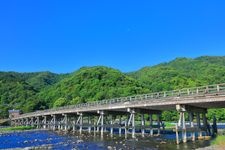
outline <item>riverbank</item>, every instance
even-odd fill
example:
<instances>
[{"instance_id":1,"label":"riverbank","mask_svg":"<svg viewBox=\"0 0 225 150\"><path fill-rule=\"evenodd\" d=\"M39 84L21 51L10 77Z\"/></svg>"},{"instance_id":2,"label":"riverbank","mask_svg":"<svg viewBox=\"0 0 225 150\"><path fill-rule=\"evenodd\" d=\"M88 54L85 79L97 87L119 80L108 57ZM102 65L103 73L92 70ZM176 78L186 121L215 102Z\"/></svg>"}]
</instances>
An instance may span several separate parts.
<instances>
[{"instance_id":1,"label":"riverbank","mask_svg":"<svg viewBox=\"0 0 225 150\"><path fill-rule=\"evenodd\" d=\"M13 132L26 131L36 129L34 127L26 126L19 126L15 127L4 127L0 128L0 133L6 133Z\"/></svg>"},{"instance_id":2,"label":"riverbank","mask_svg":"<svg viewBox=\"0 0 225 150\"><path fill-rule=\"evenodd\" d=\"M203 148L196 149L199 150L225 150L225 135L217 135L217 137L211 142L211 146Z\"/></svg>"},{"instance_id":3,"label":"riverbank","mask_svg":"<svg viewBox=\"0 0 225 150\"><path fill-rule=\"evenodd\" d=\"M219 149L225 149L225 135L220 135L218 136L217 136L215 140L211 141L213 142L211 143Z\"/></svg>"}]
</instances>

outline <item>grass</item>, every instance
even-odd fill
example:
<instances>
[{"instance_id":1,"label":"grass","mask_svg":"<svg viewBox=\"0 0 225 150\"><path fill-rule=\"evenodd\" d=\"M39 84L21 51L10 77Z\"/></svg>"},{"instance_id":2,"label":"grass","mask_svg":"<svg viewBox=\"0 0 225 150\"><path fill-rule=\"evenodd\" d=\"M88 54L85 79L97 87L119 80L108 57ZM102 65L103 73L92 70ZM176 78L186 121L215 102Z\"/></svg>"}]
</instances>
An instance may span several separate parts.
<instances>
[{"instance_id":1,"label":"grass","mask_svg":"<svg viewBox=\"0 0 225 150\"><path fill-rule=\"evenodd\" d=\"M164 122L165 126L166 129L170 129L175 127L175 125L169 122Z\"/></svg>"},{"instance_id":2,"label":"grass","mask_svg":"<svg viewBox=\"0 0 225 150\"><path fill-rule=\"evenodd\" d=\"M19 126L17 127L12 127L0 128L0 132L4 132L13 131L18 131L29 130L34 129L34 127L28 126Z\"/></svg>"},{"instance_id":3,"label":"grass","mask_svg":"<svg viewBox=\"0 0 225 150\"><path fill-rule=\"evenodd\" d=\"M212 141L213 146L214 145L225 146L225 135L221 135L217 136L215 140Z\"/></svg>"},{"instance_id":4,"label":"grass","mask_svg":"<svg viewBox=\"0 0 225 150\"><path fill-rule=\"evenodd\" d=\"M220 150L224 150L225 146L225 135L219 135L216 137L217 138L212 141L212 145L216 146L216 149Z\"/></svg>"}]
</instances>

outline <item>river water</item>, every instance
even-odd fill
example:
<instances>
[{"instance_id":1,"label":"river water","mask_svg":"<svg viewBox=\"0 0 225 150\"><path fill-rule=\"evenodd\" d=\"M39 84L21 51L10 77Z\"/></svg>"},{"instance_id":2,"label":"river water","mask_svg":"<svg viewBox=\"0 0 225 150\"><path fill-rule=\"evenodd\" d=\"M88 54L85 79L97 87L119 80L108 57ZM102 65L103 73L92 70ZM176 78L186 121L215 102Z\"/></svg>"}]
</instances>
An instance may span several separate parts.
<instances>
[{"instance_id":1,"label":"river water","mask_svg":"<svg viewBox=\"0 0 225 150\"><path fill-rule=\"evenodd\" d=\"M120 136L116 134L112 136L110 134L106 133L102 136L98 134L83 132L82 134L78 133L71 133L67 134L44 130L32 130L34 131L29 131L9 133L0 134L0 149L24 148L38 147L41 149L47 149L66 150L75 149L73 150L82 149L80 150L86 149L95 150L116 149L127 150L125 149L156 150L185 150L200 148L205 147L210 145L210 141L203 141L189 142L186 144L175 145L175 134L166 134L161 136L155 137L151 137L147 135L143 138L141 135L137 135L135 139L128 135L125 139L124 135Z\"/></svg>"}]
</instances>

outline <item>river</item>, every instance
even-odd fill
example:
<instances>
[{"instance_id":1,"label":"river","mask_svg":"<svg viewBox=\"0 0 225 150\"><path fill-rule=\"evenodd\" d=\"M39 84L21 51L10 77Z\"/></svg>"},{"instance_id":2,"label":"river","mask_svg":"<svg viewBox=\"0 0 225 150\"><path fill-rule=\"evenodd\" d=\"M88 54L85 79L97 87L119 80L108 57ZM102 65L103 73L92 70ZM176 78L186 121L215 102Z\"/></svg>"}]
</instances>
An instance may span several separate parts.
<instances>
[{"instance_id":1,"label":"river","mask_svg":"<svg viewBox=\"0 0 225 150\"><path fill-rule=\"evenodd\" d=\"M72 150L87 149L93 150L118 149L126 149L161 150L185 150L200 148L205 147L210 145L210 141L203 141L189 142L185 144L175 145L175 134L167 134L157 137L151 137L147 135L143 138L141 135L137 135L135 139L128 135L126 139L123 134L121 137L117 134L111 136L110 134L106 133L102 136L98 134L83 132L82 134L78 133L73 133L75 134L70 133L68 134L44 130L32 130L34 131L29 131L9 133L0 134L0 149L24 148L31 148L38 147L41 149L46 149L67 150L74 149Z\"/></svg>"}]
</instances>

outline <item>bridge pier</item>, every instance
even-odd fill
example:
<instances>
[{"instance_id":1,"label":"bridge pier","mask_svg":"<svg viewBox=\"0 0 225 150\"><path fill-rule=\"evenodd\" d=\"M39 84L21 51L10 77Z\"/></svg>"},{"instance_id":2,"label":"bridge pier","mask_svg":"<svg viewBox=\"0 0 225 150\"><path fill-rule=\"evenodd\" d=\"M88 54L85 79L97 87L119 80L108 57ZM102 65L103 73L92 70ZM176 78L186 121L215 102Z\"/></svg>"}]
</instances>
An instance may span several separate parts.
<instances>
[{"instance_id":1,"label":"bridge pier","mask_svg":"<svg viewBox=\"0 0 225 150\"><path fill-rule=\"evenodd\" d=\"M31 118L28 118L28 124L26 125L33 127L34 125L33 117L29 117ZM30 120L29 121L29 119L30 119Z\"/></svg>"},{"instance_id":2,"label":"bridge pier","mask_svg":"<svg viewBox=\"0 0 225 150\"><path fill-rule=\"evenodd\" d=\"M43 117L42 124L44 129L48 128L47 127L47 116L41 116Z\"/></svg>"},{"instance_id":3,"label":"bridge pier","mask_svg":"<svg viewBox=\"0 0 225 150\"><path fill-rule=\"evenodd\" d=\"M113 115L111 115L110 118L110 123L111 127L110 128L110 133L112 137L113 133Z\"/></svg>"},{"instance_id":4,"label":"bridge pier","mask_svg":"<svg viewBox=\"0 0 225 150\"><path fill-rule=\"evenodd\" d=\"M131 123L132 131L132 137L135 138L135 110L133 109L128 108L128 110L127 110L130 114L130 116L128 121L128 125L129 127Z\"/></svg>"},{"instance_id":5,"label":"bridge pier","mask_svg":"<svg viewBox=\"0 0 225 150\"><path fill-rule=\"evenodd\" d=\"M60 121L60 131L63 131L64 129L64 118L62 117Z\"/></svg>"},{"instance_id":6,"label":"bridge pier","mask_svg":"<svg viewBox=\"0 0 225 150\"><path fill-rule=\"evenodd\" d=\"M141 114L141 120L142 130L141 128L142 135L144 138L145 130L145 121L144 114Z\"/></svg>"},{"instance_id":7,"label":"bridge pier","mask_svg":"<svg viewBox=\"0 0 225 150\"><path fill-rule=\"evenodd\" d=\"M62 124L63 116L62 115L58 115L57 117L56 115L56 122L57 120L56 127L58 131L62 131Z\"/></svg>"},{"instance_id":8,"label":"bridge pier","mask_svg":"<svg viewBox=\"0 0 225 150\"><path fill-rule=\"evenodd\" d=\"M97 113L100 115L97 123L98 129L97 127L97 132L99 132L99 127L102 127L101 128L101 135L103 135L104 129L104 111L98 111ZM100 126L99 125L100 123Z\"/></svg>"},{"instance_id":9,"label":"bridge pier","mask_svg":"<svg viewBox=\"0 0 225 150\"><path fill-rule=\"evenodd\" d=\"M160 128L161 130L161 114L157 114L157 122L158 134L156 135L160 135L160 130L161 132Z\"/></svg>"},{"instance_id":10,"label":"bridge pier","mask_svg":"<svg viewBox=\"0 0 225 150\"><path fill-rule=\"evenodd\" d=\"M89 114L88 117L88 132L91 133L91 118Z\"/></svg>"},{"instance_id":11,"label":"bridge pier","mask_svg":"<svg viewBox=\"0 0 225 150\"><path fill-rule=\"evenodd\" d=\"M189 124L191 128L194 128L194 124L193 120L194 114L191 112L189 112L188 116L189 114ZM191 134L192 140L193 141L195 141L195 131L193 130Z\"/></svg>"},{"instance_id":12,"label":"bridge pier","mask_svg":"<svg viewBox=\"0 0 225 150\"><path fill-rule=\"evenodd\" d=\"M121 128L122 122L122 117L123 116L119 115L119 136L121 136L122 130L122 126Z\"/></svg>"},{"instance_id":13,"label":"bridge pier","mask_svg":"<svg viewBox=\"0 0 225 150\"><path fill-rule=\"evenodd\" d=\"M180 130L182 134L182 139L183 143L186 143L188 138L187 136L187 132L190 132L192 141L195 141L195 133L197 130L198 134L198 139L203 139L203 132L205 132L205 135L209 135L208 123L207 120L206 116L207 110L203 108L195 107L187 105L177 105L176 108L180 115L178 123L176 126L176 141L178 145L180 142L179 138L179 134ZM188 113L189 121L189 123L188 126L185 120L185 113ZM196 119L197 127L194 126L194 121L193 123L194 117L194 112L196 115ZM202 119L203 126L201 125L201 121Z\"/></svg>"},{"instance_id":14,"label":"bridge pier","mask_svg":"<svg viewBox=\"0 0 225 150\"><path fill-rule=\"evenodd\" d=\"M74 117L72 123L72 130L74 134L76 130L76 117Z\"/></svg>"},{"instance_id":15,"label":"bridge pier","mask_svg":"<svg viewBox=\"0 0 225 150\"><path fill-rule=\"evenodd\" d=\"M29 125L29 118L26 118L25 121L25 126L28 127Z\"/></svg>"},{"instance_id":16,"label":"bridge pier","mask_svg":"<svg viewBox=\"0 0 225 150\"><path fill-rule=\"evenodd\" d=\"M153 121L152 114L149 114L149 118L150 130L150 134L152 137L154 133L152 132L154 132L153 127Z\"/></svg>"},{"instance_id":17,"label":"bridge pier","mask_svg":"<svg viewBox=\"0 0 225 150\"><path fill-rule=\"evenodd\" d=\"M78 113L76 114L80 116L78 118L76 124L79 125L79 130L81 135L83 128L83 113Z\"/></svg>"},{"instance_id":18,"label":"bridge pier","mask_svg":"<svg viewBox=\"0 0 225 150\"><path fill-rule=\"evenodd\" d=\"M40 120L39 116L37 116L35 121L36 127L37 129L41 127L40 124Z\"/></svg>"},{"instance_id":19,"label":"bridge pier","mask_svg":"<svg viewBox=\"0 0 225 150\"><path fill-rule=\"evenodd\" d=\"M64 127L63 128L65 132L68 132L68 115L67 114L63 114L64 118L63 119L63 123Z\"/></svg>"},{"instance_id":20,"label":"bridge pier","mask_svg":"<svg viewBox=\"0 0 225 150\"><path fill-rule=\"evenodd\" d=\"M217 134L218 130L217 129L217 121L215 116L214 115L213 120L212 131L212 135L213 135Z\"/></svg>"},{"instance_id":21,"label":"bridge pier","mask_svg":"<svg viewBox=\"0 0 225 150\"><path fill-rule=\"evenodd\" d=\"M20 126L24 125L22 123L22 119L19 119L18 121L18 125Z\"/></svg>"},{"instance_id":22,"label":"bridge pier","mask_svg":"<svg viewBox=\"0 0 225 150\"><path fill-rule=\"evenodd\" d=\"M198 111L196 114L197 126L199 129L198 134L198 138L202 138L202 131L200 130L201 128L201 122L200 113Z\"/></svg>"},{"instance_id":23,"label":"bridge pier","mask_svg":"<svg viewBox=\"0 0 225 150\"><path fill-rule=\"evenodd\" d=\"M56 115L51 115L52 118L50 122L50 130L51 128L54 132L56 129Z\"/></svg>"}]
</instances>

